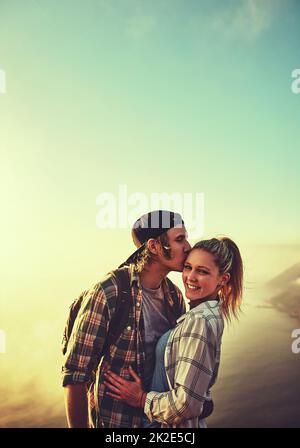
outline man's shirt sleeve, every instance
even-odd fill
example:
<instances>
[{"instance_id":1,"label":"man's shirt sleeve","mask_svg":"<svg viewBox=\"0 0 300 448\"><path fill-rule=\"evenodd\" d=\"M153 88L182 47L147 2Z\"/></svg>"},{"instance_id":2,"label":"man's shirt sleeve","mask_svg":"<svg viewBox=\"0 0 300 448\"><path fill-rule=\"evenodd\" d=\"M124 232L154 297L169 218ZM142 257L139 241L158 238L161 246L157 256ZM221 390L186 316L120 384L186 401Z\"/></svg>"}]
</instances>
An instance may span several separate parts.
<instances>
[{"instance_id":1,"label":"man's shirt sleeve","mask_svg":"<svg viewBox=\"0 0 300 448\"><path fill-rule=\"evenodd\" d=\"M168 392L158 393L154 391L148 393L147 396L144 410L150 421L155 420L169 424L168 426L178 425L184 420L190 419L201 415L202 410L207 391L212 378L215 364L215 338L209 323L203 318L191 318L184 322L178 348L178 352L176 358L175 375L174 377L175 381L174 388Z\"/></svg>"},{"instance_id":2,"label":"man's shirt sleeve","mask_svg":"<svg viewBox=\"0 0 300 448\"><path fill-rule=\"evenodd\" d=\"M81 306L73 328L67 348L62 369L63 379L63 386L70 384L84 383L89 381L92 373L100 359L107 334L109 318L109 312L105 295L100 283L90 289L85 298Z\"/></svg>"}]
</instances>

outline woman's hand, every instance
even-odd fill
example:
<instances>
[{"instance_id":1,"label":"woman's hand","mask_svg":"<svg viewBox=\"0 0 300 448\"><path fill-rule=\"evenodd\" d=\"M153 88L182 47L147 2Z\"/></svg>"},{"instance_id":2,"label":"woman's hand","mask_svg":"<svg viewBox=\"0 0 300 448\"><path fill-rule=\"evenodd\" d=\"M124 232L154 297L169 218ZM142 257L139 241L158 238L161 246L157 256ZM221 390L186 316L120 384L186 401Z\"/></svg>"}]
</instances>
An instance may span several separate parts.
<instances>
[{"instance_id":1,"label":"woman's hand","mask_svg":"<svg viewBox=\"0 0 300 448\"><path fill-rule=\"evenodd\" d=\"M141 380L133 370L130 366L129 368L129 372L135 381L129 381L124 379L110 371L105 374L106 381L104 383L109 390L106 394L119 401L122 401L129 405L133 407L140 407L144 408L147 393L143 390Z\"/></svg>"}]
</instances>

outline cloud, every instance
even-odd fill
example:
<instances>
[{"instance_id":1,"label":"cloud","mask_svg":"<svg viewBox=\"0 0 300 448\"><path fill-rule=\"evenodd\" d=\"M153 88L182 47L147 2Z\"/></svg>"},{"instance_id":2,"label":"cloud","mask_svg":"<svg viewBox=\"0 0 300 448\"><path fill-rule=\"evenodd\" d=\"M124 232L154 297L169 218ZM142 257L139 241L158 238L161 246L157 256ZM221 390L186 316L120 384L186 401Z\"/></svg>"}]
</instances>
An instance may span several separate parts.
<instances>
[{"instance_id":1,"label":"cloud","mask_svg":"<svg viewBox=\"0 0 300 448\"><path fill-rule=\"evenodd\" d=\"M218 15L213 18L212 24L214 31L223 33L226 37L234 38L238 37L250 42L256 41L272 24L278 6L283 0L242 0L237 6L219 12Z\"/></svg>"},{"instance_id":2,"label":"cloud","mask_svg":"<svg viewBox=\"0 0 300 448\"><path fill-rule=\"evenodd\" d=\"M154 29L156 25L156 19L152 16L142 15L138 15L134 17L127 20L127 31L131 37L138 40L143 38L147 35L153 32Z\"/></svg>"},{"instance_id":3,"label":"cloud","mask_svg":"<svg viewBox=\"0 0 300 448\"><path fill-rule=\"evenodd\" d=\"M59 399L54 396L50 397L47 389L41 389L38 378L33 377L18 387L11 388L7 387L7 377L1 375L0 396L1 396L0 413L0 428L24 428L28 427L32 428L43 427L67 427L67 424L64 410L63 399L63 391Z\"/></svg>"}]
</instances>

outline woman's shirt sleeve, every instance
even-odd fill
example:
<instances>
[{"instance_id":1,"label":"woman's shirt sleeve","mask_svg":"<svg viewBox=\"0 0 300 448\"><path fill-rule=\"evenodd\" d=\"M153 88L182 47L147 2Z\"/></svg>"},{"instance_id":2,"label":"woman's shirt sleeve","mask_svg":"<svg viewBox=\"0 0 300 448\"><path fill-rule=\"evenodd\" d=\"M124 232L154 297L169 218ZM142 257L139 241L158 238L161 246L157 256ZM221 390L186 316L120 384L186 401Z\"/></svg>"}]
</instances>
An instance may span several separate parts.
<instances>
[{"instance_id":1,"label":"woman's shirt sleeve","mask_svg":"<svg viewBox=\"0 0 300 448\"><path fill-rule=\"evenodd\" d=\"M175 359L174 388L168 392L160 393L152 391L147 394L145 406L144 410L150 421L154 420L168 424L168 426L175 426L185 420L200 416L202 411L204 401L212 379L216 362L216 349L215 336L208 320L206 318L192 316L184 321L182 330L178 344L178 352Z\"/></svg>"}]
</instances>

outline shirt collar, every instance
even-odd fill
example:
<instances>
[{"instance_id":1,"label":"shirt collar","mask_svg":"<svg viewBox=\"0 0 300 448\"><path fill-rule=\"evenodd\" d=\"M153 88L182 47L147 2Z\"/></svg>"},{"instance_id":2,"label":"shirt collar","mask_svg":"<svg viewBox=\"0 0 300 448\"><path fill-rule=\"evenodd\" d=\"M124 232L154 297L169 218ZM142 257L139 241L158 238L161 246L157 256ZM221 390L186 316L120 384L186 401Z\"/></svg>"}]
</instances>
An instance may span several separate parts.
<instances>
[{"instance_id":1,"label":"shirt collar","mask_svg":"<svg viewBox=\"0 0 300 448\"><path fill-rule=\"evenodd\" d=\"M130 280L131 286L137 285L139 289L140 287L141 289L141 285L139 275L135 268L134 264L130 264L129 266Z\"/></svg>"}]
</instances>

